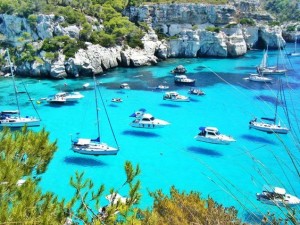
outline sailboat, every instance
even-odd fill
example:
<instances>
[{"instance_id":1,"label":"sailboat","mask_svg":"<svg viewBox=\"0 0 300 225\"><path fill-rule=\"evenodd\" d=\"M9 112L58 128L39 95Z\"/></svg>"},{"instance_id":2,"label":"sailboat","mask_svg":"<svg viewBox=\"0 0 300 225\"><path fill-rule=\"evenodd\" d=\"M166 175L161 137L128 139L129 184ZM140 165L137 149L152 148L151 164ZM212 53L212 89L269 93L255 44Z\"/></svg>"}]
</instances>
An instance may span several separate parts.
<instances>
[{"instance_id":1,"label":"sailboat","mask_svg":"<svg viewBox=\"0 0 300 225\"><path fill-rule=\"evenodd\" d=\"M96 79L94 76L94 81L95 101L96 113L98 137L94 139L88 138L82 138L76 137L76 139L71 139L71 148L74 152L82 154L98 156L101 155L115 155L119 152L119 148L112 147L107 144L100 141L100 127L98 111L98 107L97 90L98 90L100 94L100 90L97 87ZM116 142L117 143L115 136L113 132L111 124L110 123L110 127ZM101 98L101 93L100 96ZM102 102L103 104L103 99Z\"/></svg>"},{"instance_id":2,"label":"sailboat","mask_svg":"<svg viewBox=\"0 0 300 225\"><path fill-rule=\"evenodd\" d=\"M270 133L287 134L289 132L289 128L286 127L281 125L280 122L280 121L276 124L277 117L278 99L280 90L279 90L277 94L276 104L275 109L275 113L274 118L261 117L262 121L257 121L257 118L252 119L249 123L249 128L253 128L257 130L265 132ZM280 84L280 89L283 89L282 88L282 84ZM264 122L266 121L271 121L269 122Z\"/></svg>"},{"instance_id":3,"label":"sailboat","mask_svg":"<svg viewBox=\"0 0 300 225\"><path fill-rule=\"evenodd\" d=\"M297 35L295 35L294 50L294 51L287 54L290 56L300 56L300 52L297 52L297 38L298 40Z\"/></svg>"},{"instance_id":4,"label":"sailboat","mask_svg":"<svg viewBox=\"0 0 300 225\"><path fill-rule=\"evenodd\" d=\"M31 116L27 116L23 117L21 116L19 102L18 97L18 93L13 72L12 64L10 58L9 51L7 48L6 53L7 51L7 56L8 62L10 67L11 75L13 82L15 98L16 98L17 110L5 110L1 112L0 113L0 127L6 127L17 128L22 127L26 125L28 127L40 126L40 118L38 118ZM24 86L27 94L30 100L30 97L25 86L24 84ZM33 107L38 115L38 114L32 102Z\"/></svg>"},{"instance_id":5,"label":"sailboat","mask_svg":"<svg viewBox=\"0 0 300 225\"><path fill-rule=\"evenodd\" d=\"M274 66L269 66L268 63L268 47L264 52L262 60L260 64L257 68L258 75L259 74L263 76L266 75L286 75L284 74L288 71L284 68L279 68L279 56L278 54L277 60L277 64Z\"/></svg>"}]
</instances>

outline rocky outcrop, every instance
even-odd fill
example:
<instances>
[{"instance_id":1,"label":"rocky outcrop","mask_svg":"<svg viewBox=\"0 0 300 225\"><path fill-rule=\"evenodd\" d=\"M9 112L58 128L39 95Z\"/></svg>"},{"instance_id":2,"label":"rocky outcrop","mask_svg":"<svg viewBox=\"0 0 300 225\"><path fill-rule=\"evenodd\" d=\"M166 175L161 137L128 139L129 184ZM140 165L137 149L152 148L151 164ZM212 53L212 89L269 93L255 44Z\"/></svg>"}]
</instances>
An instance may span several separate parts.
<instances>
[{"instance_id":1,"label":"rocky outcrop","mask_svg":"<svg viewBox=\"0 0 300 225\"><path fill-rule=\"evenodd\" d=\"M55 59L49 60L44 52L40 50L44 39L64 35L78 39L82 27L74 25L66 26L64 18L51 15L38 15L30 20L10 15L0 14L0 41L5 44L22 47L26 43L30 41L39 54L39 60L31 63L25 62L16 70L19 75L24 74L37 77L46 76L54 78L75 77L85 75L100 74L107 70L118 66L135 67L155 64L160 60L172 57L238 57L244 55L248 49L262 47L277 48L279 44L284 46L285 43L281 35L280 27L272 28L265 25L251 26L232 25L237 23L237 18L247 17L255 20L258 18L265 21L273 20L270 16L259 11L259 0L229 0L229 5L189 4L154 4L128 8L124 13L133 22L147 22L149 29L142 40L144 48L133 49L127 46L118 46L110 48L106 48L88 43L86 49L80 49L73 58L66 59L61 51ZM92 26L94 30L100 31L103 27L95 18L88 16L88 21L92 24L98 24ZM162 40L158 40L156 32L164 34L166 38Z\"/></svg>"}]
</instances>

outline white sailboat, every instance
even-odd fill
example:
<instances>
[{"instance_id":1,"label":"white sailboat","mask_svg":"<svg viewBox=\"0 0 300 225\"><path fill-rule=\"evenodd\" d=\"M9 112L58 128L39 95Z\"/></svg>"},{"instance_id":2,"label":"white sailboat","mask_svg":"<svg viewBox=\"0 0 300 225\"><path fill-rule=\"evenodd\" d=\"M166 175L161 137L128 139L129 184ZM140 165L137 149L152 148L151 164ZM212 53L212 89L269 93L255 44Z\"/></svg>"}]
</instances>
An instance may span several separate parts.
<instances>
[{"instance_id":1,"label":"white sailboat","mask_svg":"<svg viewBox=\"0 0 300 225\"><path fill-rule=\"evenodd\" d=\"M71 148L74 152L82 154L98 156L101 155L115 155L118 153L119 149L114 147L112 147L105 143L101 142L100 137L100 127L98 111L98 107L97 90L101 91L97 88L95 76L94 78L94 82L95 100L96 113L98 137L94 139L88 138L82 138L76 137L76 139L71 139L71 144L72 142ZM111 126L110 126L114 137L115 137ZM116 138L115 140L116 144L117 144Z\"/></svg>"},{"instance_id":2,"label":"white sailboat","mask_svg":"<svg viewBox=\"0 0 300 225\"><path fill-rule=\"evenodd\" d=\"M277 64L274 66L269 66L268 63L268 48L266 51L265 49L262 60L260 64L257 68L257 72L263 76L266 75L286 75L284 74L288 71L287 70L286 68L279 68L279 56L278 54L277 60Z\"/></svg>"},{"instance_id":3,"label":"white sailboat","mask_svg":"<svg viewBox=\"0 0 300 225\"><path fill-rule=\"evenodd\" d=\"M257 130L269 133L273 133L286 134L289 132L289 128L286 127L281 125L280 122L280 120L276 125L277 116L278 100L280 89L277 94L276 104L275 109L275 113L274 118L261 117L262 121L257 121L257 118L252 119L249 123L249 128L253 128ZM269 122L264 122L266 121L271 121ZM282 89L282 87L279 88ZM281 84L280 86L282 86Z\"/></svg>"},{"instance_id":4,"label":"white sailboat","mask_svg":"<svg viewBox=\"0 0 300 225\"><path fill-rule=\"evenodd\" d=\"M40 126L40 118L37 118L33 116L28 116L22 117L20 111L19 101L18 98L18 93L13 72L12 64L10 58L9 51L7 48L6 53L7 51L8 62L10 67L11 75L13 82L15 98L16 98L17 110L5 110L0 113L0 127L6 127L17 128L22 127L26 125L28 127ZM30 100L30 97L25 86L24 85L27 94ZM38 115L38 114L32 102L33 107Z\"/></svg>"},{"instance_id":5,"label":"white sailboat","mask_svg":"<svg viewBox=\"0 0 300 225\"><path fill-rule=\"evenodd\" d=\"M298 51L297 50L297 38L298 40L297 35L295 35L294 50L294 51L287 54L290 56L300 56L300 52Z\"/></svg>"}]
</instances>

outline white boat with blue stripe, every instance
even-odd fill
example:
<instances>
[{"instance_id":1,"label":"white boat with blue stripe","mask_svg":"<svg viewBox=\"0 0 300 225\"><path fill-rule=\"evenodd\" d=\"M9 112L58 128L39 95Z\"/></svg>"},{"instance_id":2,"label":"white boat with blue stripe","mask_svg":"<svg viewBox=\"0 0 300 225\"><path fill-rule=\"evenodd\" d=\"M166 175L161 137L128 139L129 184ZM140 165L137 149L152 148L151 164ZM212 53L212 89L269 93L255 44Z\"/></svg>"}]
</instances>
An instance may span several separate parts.
<instances>
[{"instance_id":1,"label":"white boat with blue stripe","mask_svg":"<svg viewBox=\"0 0 300 225\"><path fill-rule=\"evenodd\" d=\"M170 124L169 122L153 117L151 114L147 113L146 114L146 109L141 109L138 111L129 116L131 117L135 117L135 119L129 124L133 127L138 128L144 128L148 129L161 128L166 126Z\"/></svg>"}]
</instances>

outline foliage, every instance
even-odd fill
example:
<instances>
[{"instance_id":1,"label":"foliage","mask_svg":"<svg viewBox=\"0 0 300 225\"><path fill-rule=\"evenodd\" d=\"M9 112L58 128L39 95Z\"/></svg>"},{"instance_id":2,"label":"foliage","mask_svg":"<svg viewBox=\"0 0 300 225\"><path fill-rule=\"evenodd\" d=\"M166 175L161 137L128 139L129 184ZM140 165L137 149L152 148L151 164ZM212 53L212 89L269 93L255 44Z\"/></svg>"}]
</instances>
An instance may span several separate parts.
<instances>
[{"instance_id":1,"label":"foliage","mask_svg":"<svg viewBox=\"0 0 300 225\"><path fill-rule=\"evenodd\" d=\"M49 133L43 129L37 133L30 131L25 127L21 130L13 132L6 128L3 129L0 134L0 179L1 183L0 188L0 223L25 224L62 224L64 220L63 209L63 203L58 201L56 197L50 193L42 193L37 184L39 174L45 172L48 164L57 148L56 142L49 143ZM27 179L23 186L16 183L21 179Z\"/></svg>"},{"instance_id":2,"label":"foliage","mask_svg":"<svg viewBox=\"0 0 300 225\"><path fill-rule=\"evenodd\" d=\"M84 43L83 43L78 40L78 41L67 36L56 36L52 38L47 38L45 39L41 48L43 50L49 52L56 52L60 50L63 50L63 52L66 56L67 58L72 57L74 57L76 52L81 48L85 49L86 48Z\"/></svg>"},{"instance_id":3,"label":"foliage","mask_svg":"<svg viewBox=\"0 0 300 225\"><path fill-rule=\"evenodd\" d=\"M145 224L168 224L172 225L189 224L205 224L209 225L218 224L243 224L237 217L237 211L232 207L226 208L220 205L210 198L206 200L201 198L199 192L193 192L187 193L183 192L181 193L173 186L170 190L170 196L165 195L159 190L150 194L154 199L154 204L152 212L147 210L144 214L145 218Z\"/></svg>"},{"instance_id":4,"label":"foliage","mask_svg":"<svg viewBox=\"0 0 300 225\"><path fill-rule=\"evenodd\" d=\"M298 5L298 1L292 0L266 0L264 4L265 9L274 14L278 18L280 22L287 21L299 21L300 17L300 10Z\"/></svg>"},{"instance_id":5,"label":"foliage","mask_svg":"<svg viewBox=\"0 0 300 225\"><path fill-rule=\"evenodd\" d=\"M95 31L91 33L90 41L94 44L100 44L102 46L107 47L111 47L116 45L116 39L114 35L112 35L108 34L103 31Z\"/></svg>"},{"instance_id":6,"label":"foliage","mask_svg":"<svg viewBox=\"0 0 300 225\"><path fill-rule=\"evenodd\" d=\"M255 26L255 21L253 19L249 18L241 18L239 22L240 22L240 24L244 25Z\"/></svg>"},{"instance_id":7,"label":"foliage","mask_svg":"<svg viewBox=\"0 0 300 225\"><path fill-rule=\"evenodd\" d=\"M205 28L207 32L208 31L218 33L220 32L220 28L219 27L215 27L209 26Z\"/></svg>"},{"instance_id":8,"label":"foliage","mask_svg":"<svg viewBox=\"0 0 300 225\"><path fill-rule=\"evenodd\" d=\"M78 11L73 9L72 7L68 6L67 7L63 7L58 10L60 11L58 11L60 15L64 16L65 19L68 24L75 24L79 25L85 23L86 21L85 15L82 13Z\"/></svg>"}]
</instances>

